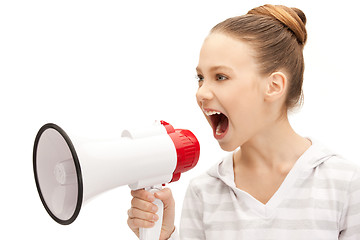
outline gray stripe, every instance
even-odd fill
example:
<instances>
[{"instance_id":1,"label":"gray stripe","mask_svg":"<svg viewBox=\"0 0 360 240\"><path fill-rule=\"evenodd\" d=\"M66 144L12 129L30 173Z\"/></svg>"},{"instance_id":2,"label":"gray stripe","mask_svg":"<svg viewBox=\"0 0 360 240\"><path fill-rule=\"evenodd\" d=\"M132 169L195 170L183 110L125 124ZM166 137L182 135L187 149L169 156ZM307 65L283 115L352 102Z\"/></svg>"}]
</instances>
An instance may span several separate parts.
<instances>
[{"instance_id":1,"label":"gray stripe","mask_svg":"<svg viewBox=\"0 0 360 240\"><path fill-rule=\"evenodd\" d=\"M201 191L210 195L219 195L226 194L230 191L228 190L231 188L224 183L222 181L220 185L219 182L215 184L207 184L202 187Z\"/></svg>"},{"instance_id":2,"label":"gray stripe","mask_svg":"<svg viewBox=\"0 0 360 240\"><path fill-rule=\"evenodd\" d=\"M356 192L360 190L360 178L358 178L352 182L351 186L351 190L349 190L353 193Z\"/></svg>"},{"instance_id":3,"label":"gray stripe","mask_svg":"<svg viewBox=\"0 0 360 240\"><path fill-rule=\"evenodd\" d=\"M237 199L234 193L231 190L231 193L228 193L228 192L221 196L221 195L215 198L214 196L215 201L213 202L208 202L203 199L202 199L200 204L204 205L203 206L203 211L205 212L226 211L230 211L232 212L238 209L240 209L243 211L247 211L250 209L249 208L241 199ZM193 201L194 199L190 196L188 196L187 199L189 201Z\"/></svg>"},{"instance_id":4,"label":"gray stripe","mask_svg":"<svg viewBox=\"0 0 360 240\"><path fill-rule=\"evenodd\" d=\"M233 212L237 210L235 209L241 209L242 211L246 211L250 209L244 204L240 202L235 203L239 206L234 206L234 203L232 202L220 202L216 204L204 203L204 212L214 212L218 211L227 212Z\"/></svg>"},{"instance_id":5,"label":"gray stripe","mask_svg":"<svg viewBox=\"0 0 360 240\"><path fill-rule=\"evenodd\" d=\"M344 204L343 202L334 200L330 200L308 199L285 199L278 208L301 209L318 209L333 210L342 211ZM246 204L241 201L235 202L223 202L219 201L219 203L209 203L203 202L204 207L203 211L206 212L224 211L225 212L229 211L230 212L236 211L238 209L245 211L249 210L249 208ZM354 211L360 211L360 203L355 205L354 206Z\"/></svg>"},{"instance_id":6,"label":"gray stripe","mask_svg":"<svg viewBox=\"0 0 360 240\"><path fill-rule=\"evenodd\" d=\"M203 231L202 230L187 228L181 228L180 230L180 234L181 238L188 238L201 239L205 239L205 236Z\"/></svg>"},{"instance_id":7,"label":"gray stripe","mask_svg":"<svg viewBox=\"0 0 360 240\"><path fill-rule=\"evenodd\" d=\"M195 219L201 221L202 221L202 218L198 211L191 209L183 209L181 214L181 218L184 219L190 219L194 220Z\"/></svg>"},{"instance_id":8,"label":"gray stripe","mask_svg":"<svg viewBox=\"0 0 360 240\"><path fill-rule=\"evenodd\" d=\"M341 191L346 191L348 190L349 182L347 181L342 180L338 180L330 179L332 180L326 179L311 178L313 177L309 178L304 181L304 179L300 179L295 183L295 187L300 188L309 188L328 189L333 189Z\"/></svg>"},{"instance_id":9,"label":"gray stripe","mask_svg":"<svg viewBox=\"0 0 360 240\"><path fill-rule=\"evenodd\" d=\"M232 231L247 229L273 229L296 230L329 230L329 231L333 230L337 230L337 222L332 221L320 220L307 220L309 219L296 220L274 219L273 221L267 222L262 222L262 223L257 220L244 220L228 222L224 221L220 222L213 222L210 224L205 224L205 229L211 231L219 231L234 230Z\"/></svg>"},{"instance_id":10,"label":"gray stripe","mask_svg":"<svg viewBox=\"0 0 360 240\"><path fill-rule=\"evenodd\" d=\"M306 208L318 209L335 210L340 211L344 208L344 203L340 201L333 200L329 200L309 199L288 199L283 201L279 208L283 208L302 209L308 209Z\"/></svg>"},{"instance_id":11,"label":"gray stripe","mask_svg":"<svg viewBox=\"0 0 360 240\"><path fill-rule=\"evenodd\" d=\"M360 203L358 203L356 204L350 205L349 207L349 211L347 215L350 216L356 215L360 215Z\"/></svg>"}]
</instances>

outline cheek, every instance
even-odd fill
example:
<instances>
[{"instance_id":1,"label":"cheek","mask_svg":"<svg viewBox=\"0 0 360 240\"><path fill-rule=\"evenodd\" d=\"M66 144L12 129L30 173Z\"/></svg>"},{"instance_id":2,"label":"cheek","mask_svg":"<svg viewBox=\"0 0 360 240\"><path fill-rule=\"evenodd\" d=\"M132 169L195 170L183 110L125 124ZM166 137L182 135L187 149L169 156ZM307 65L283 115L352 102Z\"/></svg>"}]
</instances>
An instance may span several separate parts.
<instances>
[{"instance_id":1,"label":"cheek","mask_svg":"<svg viewBox=\"0 0 360 240\"><path fill-rule=\"evenodd\" d=\"M260 115L262 107L262 102L260 97L258 93L250 89L243 89L243 91L237 91L231 90L231 93L226 94L226 100L228 108L228 112L231 122L244 130L247 128L251 128L256 122L260 120Z\"/></svg>"}]
</instances>

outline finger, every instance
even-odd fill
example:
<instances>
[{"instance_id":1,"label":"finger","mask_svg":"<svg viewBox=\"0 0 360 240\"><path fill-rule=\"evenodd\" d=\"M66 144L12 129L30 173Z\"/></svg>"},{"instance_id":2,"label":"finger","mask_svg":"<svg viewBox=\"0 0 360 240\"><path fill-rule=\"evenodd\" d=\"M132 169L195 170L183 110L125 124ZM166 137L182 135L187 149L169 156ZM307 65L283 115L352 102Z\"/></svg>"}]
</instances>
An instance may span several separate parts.
<instances>
[{"instance_id":1,"label":"finger","mask_svg":"<svg viewBox=\"0 0 360 240\"><path fill-rule=\"evenodd\" d=\"M131 191L131 195L136 198L137 198L147 201L151 202L155 201L155 197L154 194L147 191L143 189L138 189L140 190L133 190Z\"/></svg>"},{"instance_id":2,"label":"finger","mask_svg":"<svg viewBox=\"0 0 360 240\"><path fill-rule=\"evenodd\" d=\"M132 219L128 218L127 223L129 227L137 236L139 239L139 228L135 226Z\"/></svg>"},{"instance_id":3,"label":"finger","mask_svg":"<svg viewBox=\"0 0 360 240\"><path fill-rule=\"evenodd\" d=\"M139 209L139 210L152 213L156 213L158 211L158 207L154 204L151 202L150 202L137 198L134 197L131 201L131 207L134 208Z\"/></svg>"},{"instance_id":4,"label":"finger","mask_svg":"<svg viewBox=\"0 0 360 240\"><path fill-rule=\"evenodd\" d=\"M145 212L135 208L132 208L128 210L128 214L129 218L135 218L152 222L156 222L159 218L157 214L152 213L148 212Z\"/></svg>"},{"instance_id":5,"label":"finger","mask_svg":"<svg viewBox=\"0 0 360 240\"><path fill-rule=\"evenodd\" d=\"M154 226L155 224L156 223L140 219L134 218L128 218L127 222L129 227L135 232L138 228L150 228Z\"/></svg>"},{"instance_id":6,"label":"finger","mask_svg":"<svg viewBox=\"0 0 360 240\"><path fill-rule=\"evenodd\" d=\"M163 202L165 207L170 205L174 204L174 201L172 193L170 189L169 188L165 188L155 193L154 196L159 199Z\"/></svg>"},{"instance_id":7,"label":"finger","mask_svg":"<svg viewBox=\"0 0 360 240\"><path fill-rule=\"evenodd\" d=\"M172 193L170 188L165 188L157 192L154 193L156 194L154 194L156 198L163 200L167 199L172 197Z\"/></svg>"}]
</instances>

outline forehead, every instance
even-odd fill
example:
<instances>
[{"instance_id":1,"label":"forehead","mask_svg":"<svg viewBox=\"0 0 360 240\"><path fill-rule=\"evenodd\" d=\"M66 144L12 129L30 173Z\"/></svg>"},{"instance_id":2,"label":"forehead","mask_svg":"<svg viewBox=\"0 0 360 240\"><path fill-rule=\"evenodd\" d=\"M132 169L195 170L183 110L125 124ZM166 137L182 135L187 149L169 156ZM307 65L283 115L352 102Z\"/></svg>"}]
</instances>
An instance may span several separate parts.
<instances>
[{"instance_id":1,"label":"forehead","mask_svg":"<svg viewBox=\"0 0 360 240\"><path fill-rule=\"evenodd\" d=\"M255 64L254 57L254 51L249 44L225 34L221 33L211 33L205 40L203 44L200 53L198 69L203 69L210 68L214 66L226 66L235 69L237 68L248 67L251 65Z\"/></svg>"}]
</instances>

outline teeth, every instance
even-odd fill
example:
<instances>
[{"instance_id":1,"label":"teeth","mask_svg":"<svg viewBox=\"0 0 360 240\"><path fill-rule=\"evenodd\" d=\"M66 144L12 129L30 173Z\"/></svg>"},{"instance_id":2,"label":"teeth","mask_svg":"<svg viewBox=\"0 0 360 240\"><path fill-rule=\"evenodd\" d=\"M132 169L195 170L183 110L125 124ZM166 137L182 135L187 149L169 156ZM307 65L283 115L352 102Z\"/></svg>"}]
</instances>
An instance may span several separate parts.
<instances>
[{"instance_id":1,"label":"teeth","mask_svg":"<svg viewBox=\"0 0 360 240\"><path fill-rule=\"evenodd\" d=\"M213 115L218 114L218 115L222 113L215 111L204 111L207 116L209 116Z\"/></svg>"}]
</instances>

